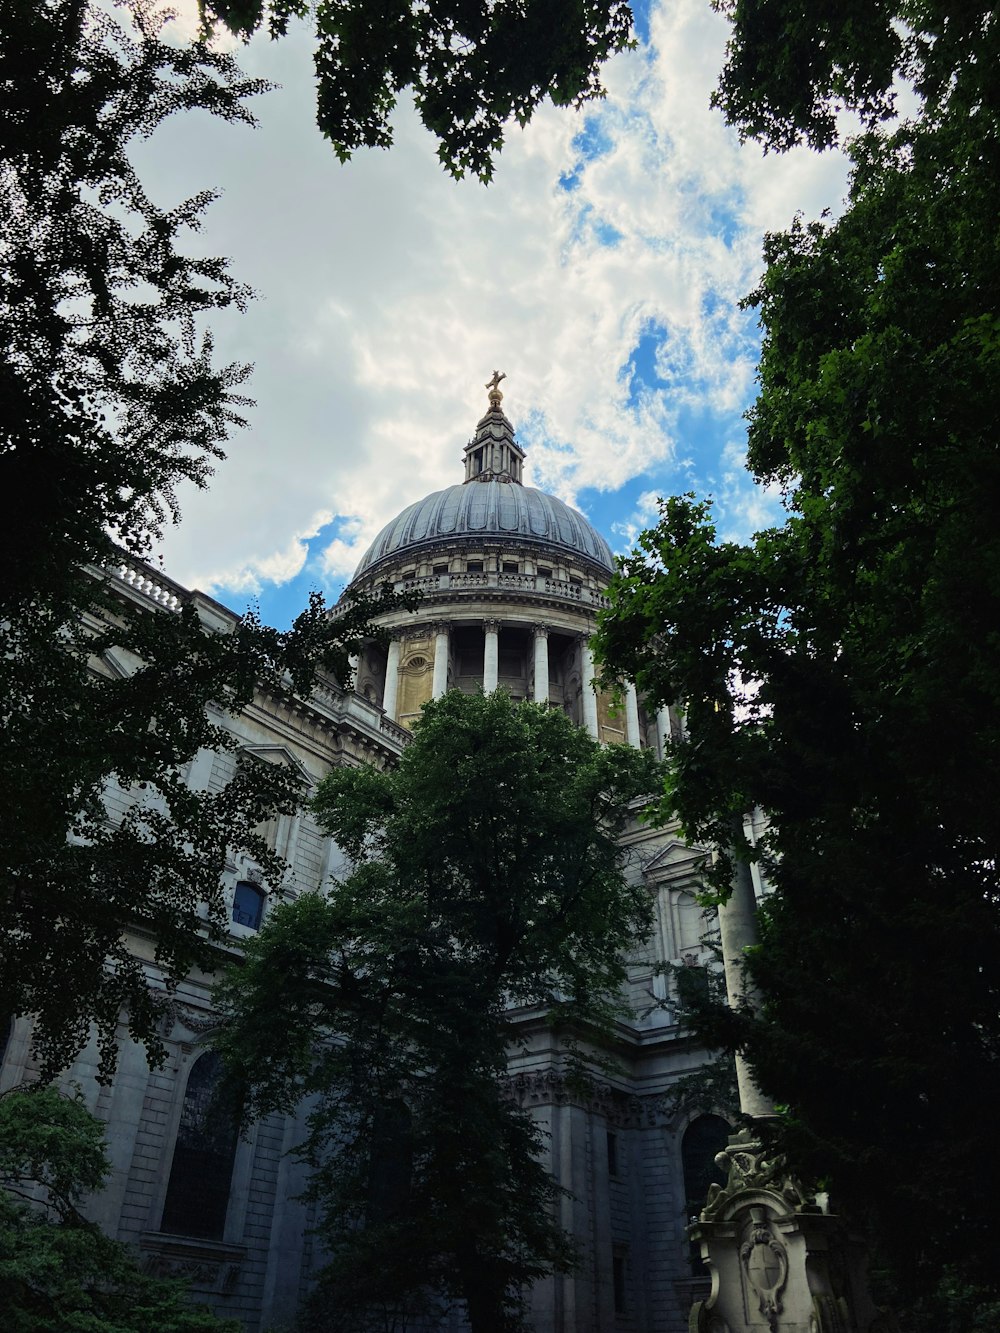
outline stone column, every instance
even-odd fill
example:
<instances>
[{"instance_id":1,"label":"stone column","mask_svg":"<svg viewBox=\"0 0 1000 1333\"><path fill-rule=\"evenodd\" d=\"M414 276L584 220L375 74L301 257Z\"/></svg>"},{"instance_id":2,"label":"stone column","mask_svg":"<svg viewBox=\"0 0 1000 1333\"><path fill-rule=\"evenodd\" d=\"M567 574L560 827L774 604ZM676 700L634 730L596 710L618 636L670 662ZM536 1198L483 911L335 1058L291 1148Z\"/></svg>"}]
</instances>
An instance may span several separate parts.
<instances>
[{"instance_id":1,"label":"stone column","mask_svg":"<svg viewBox=\"0 0 1000 1333\"><path fill-rule=\"evenodd\" d=\"M758 943L757 908L750 864L736 856L736 845L743 832L743 821L738 817L733 818L733 842L730 849L733 859L732 891L728 900L718 908L721 948L729 1007L735 1010L747 1004L754 1008L755 995L746 978L746 950ZM741 1108L746 1115L756 1118L774 1115L773 1105L757 1088L744 1057L737 1052L735 1061Z\"/></svg>"},{"instance_id":2,"label":"stone column","mask_svg":"<svg viewBox=\"0 0 1000 1333\"><path fill-rule=\"evenodd\" d=\"M485 637L484 646L484 666L483 687L484 695L495 691L499 682L499 638L500 622L496 620L486 620L484 624Z\"/></svg>"},{"instance_id":3,"label":"stone column","mask_svg":"<svg viewBox=\"0 0 1000 1333\"><path fill-rule=\"evenodd\" d=\"M658 755L659 760L663 761L666 757L667 747L671 734L669 710L667 706L660 706L656 712L656 728Z\"/></svg>"},{"instance_id":4,"label":"stone column","mask_svg":"<svg viewBox=\"0 0 1000 1333\"><path fill-rule=\"evenodd\" d=\"M383 707L387 716L392 721L396 721L400 650L400 639L392 638L389 643L383 701Z\"/></svg>"},{"instance_id":5,"label":"stone column","mask_svg":"<svg viewBox=\"0 0 1000 1333\"><path fill-rule=\"evenodd\" d=\"M596 740L599 734L598 725L597 697L593 687L594 667L593 657L588 640L584 639L581 645L582 693L582 701L584 724L589 734Z\"/></svg>"},{"instance_id":6,"label":"stone column","mask_svg":"<svg viewBox=\"0 0 1000 1333\"><path fill-rule=\"evenodd\" d=\"M547 705L549 701L548 627L536 624L533 628L534 638L534 702Z\"/></svg>"},{"instance_id":7,"label":"stone column","mask_svg":"<svg viewBox=\"0 0 1000 1333\"><path fill-rule=\"evenodd\" d=\"M449 627L446 622L441 622L434 627L435 635L432 692L432 699L441 698L447 690L448 679Z\"/></svg>"},{"instance_id":8,"label":"stone column","mask_svg":"<svg viewBox=\"0 0 1000 1333\"><path fill-rule=\"evenodd\" d=\"M636 687L634 683L630 681L626 683L625 698L626 742L634 748L641 748L638 708Z\"/></svg>"}]
</instances>

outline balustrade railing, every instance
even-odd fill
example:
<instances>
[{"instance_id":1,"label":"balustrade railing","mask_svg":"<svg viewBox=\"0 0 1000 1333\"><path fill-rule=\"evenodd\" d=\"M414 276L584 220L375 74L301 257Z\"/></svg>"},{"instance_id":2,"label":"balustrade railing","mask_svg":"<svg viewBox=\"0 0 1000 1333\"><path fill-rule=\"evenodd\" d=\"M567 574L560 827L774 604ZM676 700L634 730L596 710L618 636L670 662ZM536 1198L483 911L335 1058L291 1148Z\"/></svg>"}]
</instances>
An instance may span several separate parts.
<instances>
[{"instance_id":1,"label":"balustrade railing","mask_svg":"<svg viewBox=\"0 0 1000 1333\"><path fill-rule=\"evenodd\" d=\"M424 591L433 590L439 587L442 577L448 576L435 575L430 575L407 578L398 585L402 591Z\"/></svg>"},{"instance_id":2,"label":"balustrade railing","mask_svg":"<svg viewBox=\"0 0 1000 1333\"><path fill-rule=\"evenodd\" d=\"M405 592L415 591L425 594L455 590L480 589L515 592L540 593L553 597L600 607L609 606L609 599L597 590L574 580L557 579L549 575L491 571L487 572L458 571L454 572L414 576L395 582L395 590Z\"/></svg>"},{"instance_id":3,"label":"balustrade railing","mask_svg":"<svg viewBox=\"0 0 1000 1333\"><path fill-rule=\"evenodd\" d=\"M179 611L184 602L185 590L164 576L158 576L149 566L126 559L111 571L114 577L134 591L143 595L167 610Z\"/></svg>"},{"instance_id":4,"label":"balustrade railing","mask_svg":"<svg viewBox=\"0 0 1000 1333\"><path fill-rule=\"evenodd\" d=\"M492 578L495 584L496 576L481 572L458 572L439 576L439 587L465 588L470 587L488 587Z\"/></svg>"},{"instance_id":5,"label":"balustrade railing","mask_svg":"<svg viewBox=\"0 0 1000 1333\"><path fill-rule=\"evenodd\" d=\"M398 743L407 744L412 738L412 733L406 728L392 721L383 714L380 720L380 729L385 735Z\"/></svg>"}]
</instances>

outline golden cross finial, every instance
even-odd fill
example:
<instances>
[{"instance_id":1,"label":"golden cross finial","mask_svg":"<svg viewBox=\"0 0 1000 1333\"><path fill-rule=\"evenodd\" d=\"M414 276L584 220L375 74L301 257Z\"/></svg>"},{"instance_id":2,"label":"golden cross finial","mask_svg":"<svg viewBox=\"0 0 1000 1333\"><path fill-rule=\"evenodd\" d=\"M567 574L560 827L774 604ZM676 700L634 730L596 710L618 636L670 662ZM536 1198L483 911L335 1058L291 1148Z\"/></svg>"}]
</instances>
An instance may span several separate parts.
<instances>
[{"instance_id":1,"label":"golden cross finial","mask_svg":"<svg viewBox=\"0 0 1000 1333\"><path fill-rule=\"evenodd\" d=\"M485 387L494 392L498 391L501 380L507 377L505 372L501 372L494 370L491 380L486 383Z\"/></svg>"}]
</instances>

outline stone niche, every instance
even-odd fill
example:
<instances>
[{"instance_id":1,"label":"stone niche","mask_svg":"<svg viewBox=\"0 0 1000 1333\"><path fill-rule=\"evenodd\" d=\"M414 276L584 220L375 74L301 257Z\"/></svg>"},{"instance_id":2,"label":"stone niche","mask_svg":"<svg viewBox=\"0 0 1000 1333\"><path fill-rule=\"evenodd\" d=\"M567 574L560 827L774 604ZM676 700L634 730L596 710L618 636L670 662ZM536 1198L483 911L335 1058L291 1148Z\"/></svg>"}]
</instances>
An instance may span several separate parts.
<instances>
[{"instance_id":1,"label":"stone niche","mask_svg":"<svg viewBox=\"0 0 1000 1333\"><path fill-rule=\"evenodd\" d=\"M405 650L401 655L399 672L398 719L402 725L411 728L419 716L422 706L432 698L434 644L430 634L411 637L406 641Z\"/></svg>"}]
</instances>

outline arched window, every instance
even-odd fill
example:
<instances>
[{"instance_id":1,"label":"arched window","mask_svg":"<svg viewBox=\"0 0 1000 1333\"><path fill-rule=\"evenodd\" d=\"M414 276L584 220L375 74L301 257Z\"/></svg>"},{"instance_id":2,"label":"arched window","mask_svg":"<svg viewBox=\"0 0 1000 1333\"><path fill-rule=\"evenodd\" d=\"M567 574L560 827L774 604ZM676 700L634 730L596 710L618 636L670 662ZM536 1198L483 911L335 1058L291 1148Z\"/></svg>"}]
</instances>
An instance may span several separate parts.
<instances>
[{"instance_id":1,"label":"arched window","mask_svg":"<svg viewBox=\"0 0 1000 1333\"><path fill-rule=\"evenodd\" d=\"M199 1057L193 1065L189 1074L171 1167L160 1230L165 1233L219 1240L223 1238L237 1139L237 1127L234 1120L213 1103L222 1073L221 1056L210 1051Z\"/></svg>"},{"instance_id":2,"label":"arched window","mask_svg":"<svg viewBox=\"0 0 1000 1333\"><path fill-rule=\"evenodd\" d=\"M260 886L248 881L240 881L236 886L233 903L232 916L233 922L256 930L260 927L266 894Z\"/></svg>"},{"instance_id":3,"label":"arched window","mask_svg":"<svg viewBox=\"0 0 1000 1333\"><path fill-rule=\"evenodd\" d=\"M726 1146L732 1130L728 1122L720 1116L707 1114L694 1119L688 1126L682 1140L682 1163L685 1192L685 1219L690 1220L703 1209L711 1183L726 1184L726 1175L715 1161L716 1155ZM706 1272L698 1246L692 1243L690 1255L693 1273L701 1275Z\"/></svg>"},{"instance_id":4,"label":"arched window","mask_svg":"<svg viewBox=\"0 0 1000 1333\"><path fill-rule=\"evenodd\" d=\"M413 1136L410 1112L401 1099L391 1099L381 1104L374 1113L369 1163L366 1225L372 1227L395 1221L404 1216L408 1208L412 1172Z\"/></svg>"}]
</instances>

